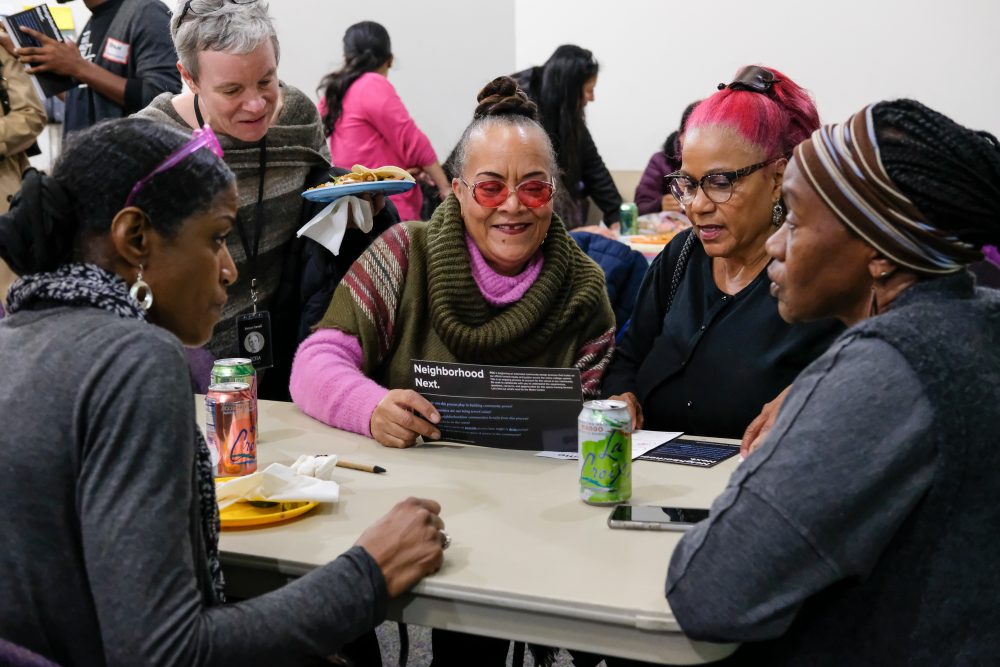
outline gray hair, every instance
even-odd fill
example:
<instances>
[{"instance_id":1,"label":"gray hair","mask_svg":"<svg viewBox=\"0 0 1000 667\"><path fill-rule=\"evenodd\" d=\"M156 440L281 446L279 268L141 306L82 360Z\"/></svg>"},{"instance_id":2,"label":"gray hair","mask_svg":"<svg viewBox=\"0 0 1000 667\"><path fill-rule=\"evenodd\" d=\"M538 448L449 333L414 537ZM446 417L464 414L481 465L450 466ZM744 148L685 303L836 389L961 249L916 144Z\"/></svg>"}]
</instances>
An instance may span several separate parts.
<instances>
[{"instance_id":1,"label":"gray hair","mask_svg":"<svg viewBox=\"0 0 1000 667\"><path fill-rule=\"evenodd\" d=\"M171 35L180 62L193 79L198 79L198 54L203 51L217 51L239 55L253 52L269 39L272 43L277 61L280 57L279 43L267 3L263 0L247 3L239 3L228 0L191 0L189 9L185 16L183 10L186 2L180 0L171 20Z\"/></svg>"},{"instance_id":2,"label":"gray hair","mask_svg":"<svg viewBox=\"0 0 1000 667\"><path fill-rule=\"evenodd\" d=\"M542 137L547 155L551 177L554 181L561 177L554 148L550 138L541 124L534 120L523 115L511 114L502 115L488 115L475 118L462 134L454 151L453 168L455 176L461 176L467 163L468 153L468 144L472 134L494 127L506 127L535 128Z\"/></svg>"}]
</instances>

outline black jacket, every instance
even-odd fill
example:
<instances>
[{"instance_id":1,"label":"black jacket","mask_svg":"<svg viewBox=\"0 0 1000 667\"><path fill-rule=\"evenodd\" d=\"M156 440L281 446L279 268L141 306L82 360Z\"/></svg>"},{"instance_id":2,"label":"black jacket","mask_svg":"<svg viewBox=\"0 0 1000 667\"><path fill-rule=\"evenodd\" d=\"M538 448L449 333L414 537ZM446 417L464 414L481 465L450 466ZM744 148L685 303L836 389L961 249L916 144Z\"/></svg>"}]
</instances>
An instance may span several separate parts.
<instances>
[{"instance_id":1,"label":"black jacket","mask_svg":"<svg viewBox=\"0 0 1000 667\"><path fill-rule=\"evenodd\" d=\"M307 237L298 237L291 243L282 272L281 281L272 301L271 312L273 347L275 351L274 366L266 371L269 380L261 385L260 398L289 401L288 387L292 362L299 343L311 333L311 329L324 315L340 280L354 262L380 234L399 221L399 215L390 199L386 198L385 208L375 216L373 230L368 234L350 227L345 234L339 255L334 255L324 247ZM334 167L314 169L309 175L306 188L324 183L349 170ZM305 224L324 207L326 203L308 202L303 206L300 226Z\"/></svg>"},{"instance_id":2,"label":"black jacket","mask_svg":"<svg viewBox=\"0 0 1000 667\"><path fill-rule=\"evenodd\" d=\"M641 402L647 430L681 431L707 436L739 438L767 401L771 401L844 330L836 320L790 325L780 318L765 270L736 295L726 295L713 283L710 259L699 242L695 243L669 311L664 308L679 252L690 231L679 233L652 263L640 289L629 328L623 334L602 383L602 393L608 396L632 391Z\"/></svg>"}]
</instances>

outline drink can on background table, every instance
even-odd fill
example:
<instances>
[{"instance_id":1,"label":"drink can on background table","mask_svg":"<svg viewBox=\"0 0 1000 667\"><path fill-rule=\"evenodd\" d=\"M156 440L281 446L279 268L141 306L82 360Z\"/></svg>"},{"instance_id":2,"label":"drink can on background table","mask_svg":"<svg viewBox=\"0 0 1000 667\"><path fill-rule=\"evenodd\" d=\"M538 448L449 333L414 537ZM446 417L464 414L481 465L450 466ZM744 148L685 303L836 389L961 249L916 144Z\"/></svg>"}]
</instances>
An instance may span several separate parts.
<instances>
[{"instance_id":1,"label":"drink can on background table","mask_svg":"<svg viewBox=\"0 0 1000 667\"><path fill-rule=\"evenodd\" d=\"M622 503L630 499L632 493L631 474L632 453L631 438L631 418L625 402L614 400L596 400L585 402L578 420L579 463L580 469L580 497L587 503L597 505L612 505Z\"/></svg>"},{"instance_id":2,"label":"drink can on background table","mask_svg":"<svg viewBox=\"0 0 1000 667\"><path fill-rule=\"evenodd\" d=\"M239 382L240 383L247 383L250 387L253 400L253 408L255 423L259 425L257 398L257 376L254 366L249 358L226 358L216 360L211 371L210 384Z\"/></svg>"},{"instance_id":3,"label":"drink can on background table","mask_svg":"<svg viewBox=\"0 0 1000 667\"><path fill-rule=\"evenodd\" d=\"M206 397L206 432L209 449L214 450L213 461L217 453L216 476L240 476L254 473L257 467L256 454L256 412L250 384L230 382L211 384Z\"/></svg>"},{"instance_id":4,"label":"drink can on background table","mask_svg":"<svg viewBox=\"0 0 1000 667\"><path fill-rule=\"evenodd\" d=\"M638 212L636 203L623 203L620 208L619 235L626 236L634 235L639 233Z\"/></svg>"}]
</instances>

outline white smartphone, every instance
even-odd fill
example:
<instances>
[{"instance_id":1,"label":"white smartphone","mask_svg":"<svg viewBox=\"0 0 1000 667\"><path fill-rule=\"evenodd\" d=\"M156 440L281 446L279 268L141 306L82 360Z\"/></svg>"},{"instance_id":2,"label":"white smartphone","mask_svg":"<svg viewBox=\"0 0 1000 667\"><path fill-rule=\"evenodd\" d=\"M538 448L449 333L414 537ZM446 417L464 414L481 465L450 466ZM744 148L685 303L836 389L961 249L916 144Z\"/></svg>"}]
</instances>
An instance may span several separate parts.
<instances>
[{"instance_id":1,"label":"white smartphone","mask_svg":"<svg viewBox=\"0 0 1000 667\"><path fill-rule=\"evenodd\" d=\"M666 507L646 505L620 505L615 507L608 519L608 527L630 529L683 531L688 529L698 522L708 518L710 510L697 508Z\"/></svg>"}]
</instances>

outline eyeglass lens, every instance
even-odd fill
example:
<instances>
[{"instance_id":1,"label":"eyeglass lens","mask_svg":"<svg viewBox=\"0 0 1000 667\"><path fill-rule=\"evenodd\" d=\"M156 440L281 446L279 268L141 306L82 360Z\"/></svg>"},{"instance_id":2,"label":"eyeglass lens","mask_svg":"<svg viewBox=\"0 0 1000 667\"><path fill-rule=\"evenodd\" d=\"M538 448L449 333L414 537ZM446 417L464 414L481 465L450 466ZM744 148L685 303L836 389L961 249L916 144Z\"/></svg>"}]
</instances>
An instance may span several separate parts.
<instances>
[{"instance_id":1,"label":"eyeglass lens","mask_svg":"<svg viewBox=\"0 0 1000 667\"><path fill-rule=\"evenodd\" d=\"M515 188L515 192L520 202L529 208L537 208L550 201L554 192L553 184L539 180L530 180L520 184ZM495 180L477 182L471 187L474 199L482 206L490 208L500 207L509 196L510 190L504 182Z\"/></svg>"},{"instance_id":2,"label":"eyeglass lens","mask_svg":"<svg viewBox=\"0 0 1000 667\"><path fill-rule=\"evenodd\" d=\"M694 200L700 185L707 198L715 203L725 203L731 198L733 190L733 182L727 174L708 174L699 182L687 176L676 176L671 178L669 186L673 196L683 203L688 204Z\"/></svg>"}]
</instances>

